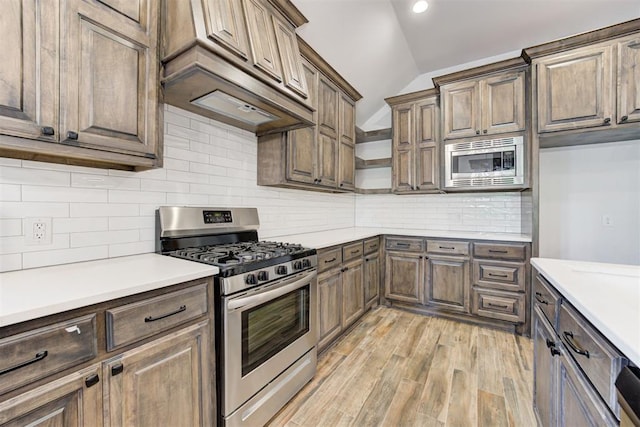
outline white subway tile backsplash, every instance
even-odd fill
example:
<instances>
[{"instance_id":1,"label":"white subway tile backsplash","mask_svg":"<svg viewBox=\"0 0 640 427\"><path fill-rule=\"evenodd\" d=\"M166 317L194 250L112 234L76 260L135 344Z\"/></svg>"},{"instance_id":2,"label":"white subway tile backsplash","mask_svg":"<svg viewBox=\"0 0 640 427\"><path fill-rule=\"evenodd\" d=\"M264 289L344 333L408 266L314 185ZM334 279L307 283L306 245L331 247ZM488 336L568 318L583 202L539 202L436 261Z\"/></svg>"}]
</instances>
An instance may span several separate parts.
<instances>
[{"instance_id":1,"label":"white subway tile backsplash","mask_svg":"<svg viewBox=\"0 0 640 427\"><path fill-rule=\"evenodd\" d=\"M21 201L21 186L17 184L0 184L0 201Z\"/></svg>"},{"instance_id":2,"label":"white subway tile backsplash","mask_svg":"<svg viewBox=\"0 0 640 427\"><path fill-rule=\"evenodd\" d=\"M520 223L527 205L516 193L439 195L417 196L331 194L256 186L257 138L248 132L165 104L164 167L141 172L100 169L0 158L0 271L4 271L150 252L155 251L155 211L160 205L181 205L227 207L236 206L258 207L261 224L259 232L261 238L286 234L310 232L357 226L375 226L448 230L498 231L520 233ZM52 217L53 244L44 246L25 246L21 222L28 217Z\"/></svg>"}]
</instances>

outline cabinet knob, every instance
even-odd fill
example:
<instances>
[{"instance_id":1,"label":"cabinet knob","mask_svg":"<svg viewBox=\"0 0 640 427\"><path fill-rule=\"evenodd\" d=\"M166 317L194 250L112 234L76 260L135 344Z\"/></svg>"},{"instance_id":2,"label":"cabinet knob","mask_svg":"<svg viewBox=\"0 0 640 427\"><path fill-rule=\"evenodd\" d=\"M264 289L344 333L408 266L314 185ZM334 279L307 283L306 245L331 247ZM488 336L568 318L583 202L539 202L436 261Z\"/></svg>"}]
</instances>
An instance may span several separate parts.
<instances>
[{"instance_id":1,"label":"cabinet knob","mask_svg":"<svg viewBox=\"0 0 640 427\"><path fill-rule=\"evenodd\" d=\"M342 187L345 185L342 183L340 183L339 186Z\"/></svg>"},{"instance_id":2,"label":"cabinet knob","mask_svg":"<svg viewBox=\"0 0 640 427\"><path fill-rule=\"evenodd\" d=\"M604 120L604 124L609 124L611 122L611 118L605 118Z\"/></svg>"},{"instance_id":3,"label":"cabinet knob","mask_svg":"<svg viewBox=\"0 0 640 427\"><path fill-rule=\"evenodd\" d=\"M114 376L118 375L122 373L124 368L122 363L121 365L121 363L111 367L111 375Z\"/></svg>"},{"instance_id":4,"label":"cabinet knob","mask_svg":"<svg viewBox=\"0 0 640 427\"><path fill-rule=\"evenodd\" d=\"M42 127L41 131L43 135L50 136L54 135L55 133L55 132L54 128L49 126L44 126L46 127Z\"/></svg>"},{"instance_id":5,"label":"cabinet knob","mask_svg":"<svg viewBox=\"0 0 640 427\"><path fill-rule=\"evenodd\" d=\"M486 128L484 131L483 129L483 133L486 134L488 134L486 133L488 132Z\"/></svg>"},{"instance_id":6,"label":"cabinet knob","mask_svg":"<svg viewBox=\"0 0 640 427\"><path fill-rule=\"evenodd\" d=\"M73 140L77 140L78 138L78 133L73 131L68 131L67 135L67 139Z\"/></svg>"},{"instance_id":7,"label":"cabinet knob","mask_svg":"<svg viewBox=\"0 0 640 427\"><path fill-rule=\"evenodd\" d=\"M626 114L625 116L621 117L621 122L626 122L628 120L628 116Z\"/></svg>"},{"instance_id":8,"label":"cabinet knob","mask_svg":"<svg viewBox=\"0 0 640 427\"><path fill-rule=\"evenodd\" d=\"M321 183L322 181L322 179L318 179L318 183Z\"/></svg>"},{"instance_id":9,"label":"cabinet knob","mask_svg":"<svg viewBox=\"0 0 640 427\"><path fill-rule=\"evenodd\" d=\"M480 130L476 130L476 134L479 135L480 134Z\"/></svg>"},{"instance_id":10,"label":"cabinet knob","mask_svg":"<svg viewBox=\"0 0 640 427\"><path fill-rule=\"evenodd\" d=\"M416 186L416 190L420 190L420 186Z\"/></svg>"}]
</instances>

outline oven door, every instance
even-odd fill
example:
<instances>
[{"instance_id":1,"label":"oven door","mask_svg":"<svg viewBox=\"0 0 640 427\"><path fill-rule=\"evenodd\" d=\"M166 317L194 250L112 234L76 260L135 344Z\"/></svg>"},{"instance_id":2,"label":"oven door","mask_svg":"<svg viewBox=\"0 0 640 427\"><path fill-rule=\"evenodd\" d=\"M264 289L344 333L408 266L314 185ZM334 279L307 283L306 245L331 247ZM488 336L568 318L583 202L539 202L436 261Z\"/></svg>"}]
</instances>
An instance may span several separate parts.
<instances>
[{"instance_id":1,"label":"oven door","mask_svg":"<svg viewBox=\"0 0 640 427\"><path fill-rule=\"evenodd\" d=\"M316 345L317 275L315 269L295 275L274 283L265 285L246 293L223 298L223 331L224 354L223 367L223 416L228 416Z\"/></svg>"}]
</instances>

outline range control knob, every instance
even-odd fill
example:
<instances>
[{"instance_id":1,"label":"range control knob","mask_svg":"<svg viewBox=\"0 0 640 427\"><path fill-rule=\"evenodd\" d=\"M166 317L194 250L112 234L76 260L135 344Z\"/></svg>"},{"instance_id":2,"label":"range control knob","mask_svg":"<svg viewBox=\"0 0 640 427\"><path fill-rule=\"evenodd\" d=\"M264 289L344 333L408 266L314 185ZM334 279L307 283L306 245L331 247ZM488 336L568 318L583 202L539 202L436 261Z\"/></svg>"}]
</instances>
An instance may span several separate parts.
<instances>
[{"instance_id":1,"label":"range control knob","mask_svg":"<svg viewBox=\"0 0 640 427\"><path fill-rule=\"evenodd\" d=\"M311 267L311 263L309 259L306 259L302 260L302 267L305 268L309 268Z\"/></svg>"},{"instance_id":2,"label":"range control knob","mask_svg":"<svg viewBox=\"0 0 640 427\"><path fill-rule=\"evenodd\" d=\"M287 266L285 265L281 265L277 267L276 272L279 275L286 275L288 272Z\"/></svg>"},{"instance_id":3,"label":"range control knob","mask_svg":"<svg viewBox=\"0 0 640 427\"><path fill-rule=\"evenodd\" d=\"M300 261L295 261L293 264L293 269L295 270L299 270L303 269L303 263Z\"/></svg>"},{"instance_id":4,"label":"range control knob","mask_svg":"<svg viewBox=\"0 0 640 427\"><path fill-rule=\"evenodd\" d=\"M259 271L257 277L259 281L265 281L269 279L269 276L268 271Z\"/></svg>"},{"instance_id":5,"label":"range control knob","mask_svg":"<svg viewBox=\"0 0 640 427\"><path fill-rule=\"evenodd\" d=\"M257 284L256 276L253 274L249 274L245 276L245 280L246 284L253 285Z\"/></svg>"}]
</instances>

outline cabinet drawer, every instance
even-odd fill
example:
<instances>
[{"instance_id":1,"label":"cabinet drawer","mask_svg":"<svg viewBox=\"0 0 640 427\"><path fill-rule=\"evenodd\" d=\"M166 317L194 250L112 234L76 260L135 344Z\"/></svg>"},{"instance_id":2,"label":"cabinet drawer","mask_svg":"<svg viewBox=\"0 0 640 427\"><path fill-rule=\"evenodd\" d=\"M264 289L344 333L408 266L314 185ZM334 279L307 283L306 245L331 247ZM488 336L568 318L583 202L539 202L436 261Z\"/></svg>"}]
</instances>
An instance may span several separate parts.
<instances>
[{"instance_id":1,"label":"cabinet drawer","mask_svg":"<svg viewBox=\"0 0 640 427\"><path fill-rule=\"evenodd\" d=\"M318 272L322 272L338 266L342 264L342 249L340 247L326 250L318 251L317 257L318 261Z\"/></svg>"},{"instance_id":2,"label":"cabinet drawer","mask_svg":"<svg viewBox=\"0 0 640 427\"><path fill-rule=\"evenodd\" d=\"M626 359L598 332L594 329L584 317L563 301L559 308L558 333L567 349L606 403L613 409L615 414L619 416L619 411L614 383L617 376L626 363Z\"/></svg>"},{"instance_id":3,"label":"cabinet drawer","mask_svg":"<svg viewBox=\"0 0 640 427\"><path fill-rule=\"evenodd\" d=\"M364 254L368 254L371 253L376 252L379 250L380 244L380 239L377 237L369 239L368 239L364 241Z\"/></svg>"},{"instance_id":4,"label":"cabinet drawer","mask_svg":"<svg viewBox=\"0 0 640 427\"><path fill-rule=\"evenodd\" d=\"M474 261L474 282L476 285L488 288L497 289L515 292L525 292L525 264L519 264L494 261Z\"/></svg>"},{"instance_id":5,"label":"cabinet drawer","mask_svg":"<svg viewBox=\"0 0 640 427\"><path fill-rule=\"evenodd\" d=\"M473 289L473 304L472 311L475 315L516 323L521 323L525 321L525 295L521 294L494 290L477 289Z\"/></svg>"},{"instance_id":6,"label":"cabinet drawer","mask_svg":"<svg viewBox=\"0 0 640 427\"><path fill-rule=\"evenodd\" d=\"M534 304L541 309L553 327L557 329L557 313L560 302L560 296L544 278L538 274L535 276L533 288L534 294Z\"/></svg>"},{"instance_id":7,"label":"cabinet drawer","mask_svg":"<svg viewBox=\"0 0 640 427\"><path fill-rule=\"evenodd\" d=\"M419 252L423 251L423 240L416 238L387 238L386 241L385 248L390 250L411 251L415 251Z\"/></svg>"},{"instance_id":8,"label":"cabinet drawer","mask_svg":"<svg viewBox=\"0 0 640 427\"><path fill-rule=\"evenodd\" d=\"M427 253L437 253L459 255L469 255L469 242L449 241L427 240Z\"/></svg>"},{"instance_id":9,"label":"cabinet drawer","mask_svg":"<svg viewBox=\"0 0 640 427\"><path fill-rule=\"evenodd\" d=\"M146 300L137 303L129 304L106 311L107 343L108 351L127 345L196 318L204 314L208 311L206 284L203 284Z\"/></svg>"},{"instance_id":10,"label":"cabinet drawer","mask_svg":"<svg viewBox=\"0 0 640 427\"><path fill-rule=\"evenodd\" d=\"M94 358L97 354L96 321L96 315L92 314L48 326L0 340L0 394L9 391Z\"/></svg>"},{"instance_id":11,"label":"cabinet drawer","mask_svg":"<svg viewBox=\"0 0 640 427\"><path fill-rule=\"evenodd\" d=\"M362 256L363 252L363 243L362 241L350 244L344 246L342 251L343 255L343 261L347 262L346 261L357 258Z\"/></svg>"},{"instance_id":12,"label":"cabinet drawer","mask_svg":"<svg viewBox=\"0 0 640 427\"><path fill-rule=\"evenodd\" d=\"M473 256L479 258L484 258L525 261L527 252L527 244L506 244L484 243L473 243Z\"/></svg>"}]
</instances>

